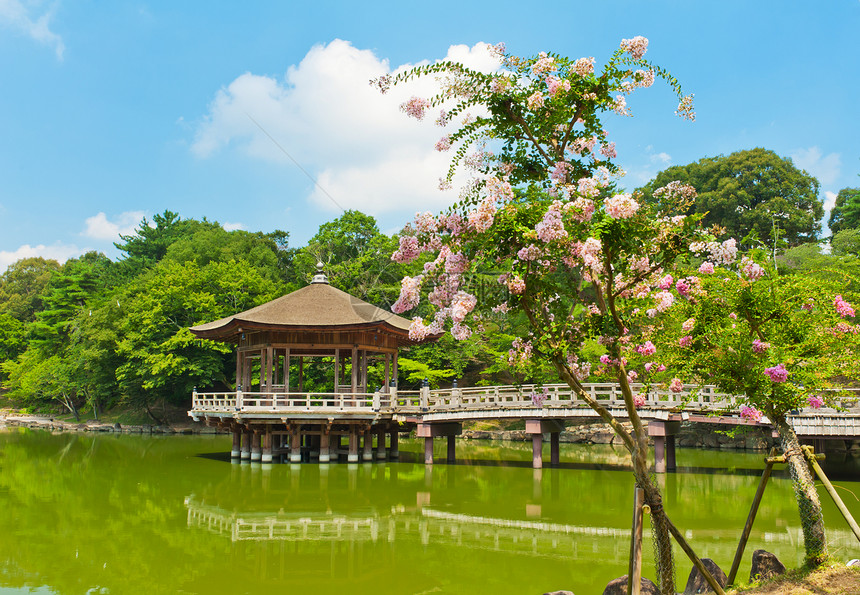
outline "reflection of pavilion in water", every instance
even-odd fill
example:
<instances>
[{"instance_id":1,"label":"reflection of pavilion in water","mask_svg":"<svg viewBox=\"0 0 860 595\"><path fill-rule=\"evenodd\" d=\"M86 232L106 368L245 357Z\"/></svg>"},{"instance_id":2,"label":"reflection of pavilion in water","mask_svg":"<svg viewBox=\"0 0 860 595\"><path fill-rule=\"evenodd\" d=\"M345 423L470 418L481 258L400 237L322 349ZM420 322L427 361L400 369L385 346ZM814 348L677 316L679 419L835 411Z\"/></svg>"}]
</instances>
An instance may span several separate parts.
<instances>
[{"instance_id":1,"label":"reflection of pavilion in water","mask_svg":"<svg viewBox=\"0 0 860 595\"><path fill-rule=\"evenodd\" d=\"M228 537L233 541L341 542L394 543L400 538L412 539L417 534L422 545L433 543L516 554L547 557L576 558L590 551L597 554L599 541L610 540L614 545L609 549L615 556L624 556L629 545L630 529L610 527L595 527L450 513L422 506L422 500L429 502L430 493L418 492L416 507L393 506L388 516L376 513L367 516L273 512L231 512L199 500L193 495L185 499L188 526L199 528ZM737 539L737 528L688 531L687 538L694 537L704 544L715 541L731 542ZM763 533L764 543L796 545L803 542L801 527L786 527L785 531ZM851 531L830 529L827 536L832 548L838 549L855 547L855 539ZM535 505L532 514L540 515L540 505ZM709 555L709 547L705 544L701 555ZM599 550L605 555L608 551L602 546Z\"/></svg>"}]
</instances>

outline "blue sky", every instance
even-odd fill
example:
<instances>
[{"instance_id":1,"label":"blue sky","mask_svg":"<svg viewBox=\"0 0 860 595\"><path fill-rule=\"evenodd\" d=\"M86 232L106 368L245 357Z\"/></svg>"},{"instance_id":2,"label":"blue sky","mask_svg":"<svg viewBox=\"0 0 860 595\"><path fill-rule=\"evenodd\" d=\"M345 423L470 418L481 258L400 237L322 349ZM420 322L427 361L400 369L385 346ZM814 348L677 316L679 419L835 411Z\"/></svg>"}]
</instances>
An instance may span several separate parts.
<instances>
[{"instance_id":1,"label":"blue sky","mask_svg":"<svg viewBox=\"0 0 860 595\"><path fill-rule=\"evenodd\" d=\"M439 131L408 119L396 109L403 97L375 95L365 81L372 76L448 56L483 65L481 43L505 42L510 52L524 56L547 50L572 57L595 56L600 66L624 38L640 35L650 38L648 57L678 76L686 92L695 93L697 121L691 124L674 116L676 102L664 84L636 93L629 100L634 118L613 118L606 123L631 189L667 166L760 146L776 151L818 177L828 207L840 188L860 186L860 126L856 106L860 91L860 55L855 38L860 28L860 1L594 1L466 3L255 2L251 3L0 0L0 271L20 257L36 255L64 259L94 248L116 257L111 243L145 217L170 209L184 217L209 218L234 229L289 231L292 245L303 245L323 223L348 207L374 214L384 232L395 232L419 210L438 211L455 198L435 188L445 164L432 148ZM271 139L299 163L300 170Z\"/></svg>"}]
</instances>

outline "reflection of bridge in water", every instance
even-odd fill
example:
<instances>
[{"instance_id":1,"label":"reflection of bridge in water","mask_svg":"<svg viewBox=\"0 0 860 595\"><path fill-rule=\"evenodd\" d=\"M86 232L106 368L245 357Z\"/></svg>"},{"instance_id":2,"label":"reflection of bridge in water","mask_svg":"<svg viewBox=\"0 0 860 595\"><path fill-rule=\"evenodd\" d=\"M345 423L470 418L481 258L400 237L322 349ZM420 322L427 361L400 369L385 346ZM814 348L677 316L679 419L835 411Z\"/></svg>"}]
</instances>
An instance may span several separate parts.
<instances>
[{"instance_id":1,"label":"reflection of bridge in water","mask_svg":"<svg viewBox=\"0 0 860 595\"><path fill-rule=\"evenodd\" d=\"M194 393L190 417L233 431L233 457L268 462L282 455L294 462L315 458L325 463L343 454L350 461L396 458L398 451L398 433L415 428L418 437L424 439L424 463L433 464L433 438L447 437L447 461L456 460L455 437L461 433L463 421L490 420L525 420L525 432L532 437L534 468L541 468L543 440L550 439L550 462L558 464L560 435L565 423L598 418L597 414L566 385L549 385L538 390L536 386L501 386L400 391L394 386L374 393L332 393L260 392ZM731 413L739 405L736 397L718 392L714 387L686 386L680 394L652 387L638 413L649 423L649 433L654 441L656 467L658 472L674 469L675 438L682 422L770 427L769 419L754 423ZM805 409L788 418L801 440L860 439L860 410ZM623 398L616 383L592 383L584 385L589 395L619 419L627 416ZM856 400L842 402L843 407L856 406ZM633 384L634 393L645 387Z\"/></svg>"},{"instance_id":2,"label":"reflection of bridge in water","mask_svg":"<svg viewBox=\"0 0 860 595\"><path fill-rule=\"evenodd\" d=\"M586 526L488 517L444 512L420 505L420 501L429 494L418 492L419 507L394 506L388 515L370 514L366 516L275 512L231 512L198 500L192 495L185 499L188 526L206 530L227 537L232 541L345 542L394 543L403 538L413 538L416 532L423 546L432 543L532 556L569 558L578 556L583 548L597 550L597 540L610 540L613 555L624 556L629 545L630 528ZM737 528L687 531L686 538L696 538L702 544L700 555L708 556L713 542L737 543ZM803 540L801 527L786 527L785 531L762 533L764 543L797 546ZM848 550L856 548L856 539L849 530L828 529L828 542L832 548ZM533 513L540 515L540 505L535 505Z\"/></svg>"}]
</instances>

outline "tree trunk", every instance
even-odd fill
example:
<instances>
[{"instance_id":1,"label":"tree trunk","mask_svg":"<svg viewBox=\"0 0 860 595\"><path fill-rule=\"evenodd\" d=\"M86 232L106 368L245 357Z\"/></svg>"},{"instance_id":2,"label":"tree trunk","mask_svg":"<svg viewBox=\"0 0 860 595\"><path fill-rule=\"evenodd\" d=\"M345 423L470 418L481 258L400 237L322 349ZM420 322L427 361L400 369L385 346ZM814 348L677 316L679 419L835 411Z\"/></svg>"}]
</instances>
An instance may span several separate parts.
<instances>
[{"instance_id":1,"label":"tree trunk","mask_svg":"<svg viewBox=\"0 0 860 595\"><path fill-rule=\"evenodd\" d=\"M151 409L149 405L149 404L144 405L144 406L147 413L154 421L157 425L164 425L165 422L158 418Z\"/></svg>"},{"instance_id":2,"label":"tree trunk","mask_svg":"<svg viewBox=\"0 0 860 595\"><path fill-rule=\"evenodd\" d=\"M804 544L807 563L817 567L827 559L827 550L826 537L821 505L815 486L813 477L803 453L798 439L793 429L787 422L785 417L772 420L779 434L791 477L798 506L804 539Z\"/></svg>"}]
</instances>

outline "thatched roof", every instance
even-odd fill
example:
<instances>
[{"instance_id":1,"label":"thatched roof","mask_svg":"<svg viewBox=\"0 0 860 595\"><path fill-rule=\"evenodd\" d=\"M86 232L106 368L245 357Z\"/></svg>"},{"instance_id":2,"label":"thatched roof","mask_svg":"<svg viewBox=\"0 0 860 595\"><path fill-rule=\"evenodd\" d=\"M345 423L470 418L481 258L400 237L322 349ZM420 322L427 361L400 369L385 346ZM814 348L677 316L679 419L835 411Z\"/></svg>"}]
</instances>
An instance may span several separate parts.
<instances>
[{"instance_id":1,"label":"thatched roof","mask_svg":"<svg viewBox=\"0 0 860 595\"><path fill-rule=\"evenodd\" d=\"M316 279L312 284L269 302L243 312L211 322L191 327L191 331L198 337L219 340L228 340L241 332L252 330L304 330L314 332L356 330L376 330L394 335L405 342L411 321L368 303L329 285L323 276L323 282Z\"/></svg>"}]
</instances>

